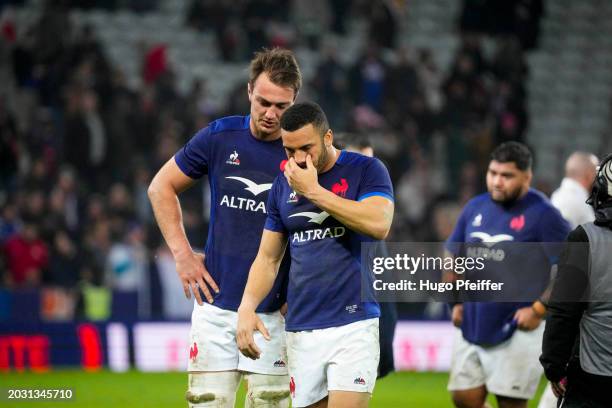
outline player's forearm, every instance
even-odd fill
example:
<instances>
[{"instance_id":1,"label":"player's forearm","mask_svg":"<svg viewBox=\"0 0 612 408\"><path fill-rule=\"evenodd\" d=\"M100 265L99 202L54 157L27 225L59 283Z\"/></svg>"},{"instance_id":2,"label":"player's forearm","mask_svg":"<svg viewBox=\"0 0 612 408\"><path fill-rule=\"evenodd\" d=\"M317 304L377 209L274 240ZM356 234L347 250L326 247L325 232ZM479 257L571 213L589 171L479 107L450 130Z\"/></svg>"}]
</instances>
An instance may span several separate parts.
<instances>
[{"instance_id":1,"label":"player's forearm","mask_svg":"<svg viewBox=\"0 0 612 408\"><path fill-rule=\"evenodd\" d=\"M244 310L254 311L265 297L271 290L277 275L280 261L265 259L261 256L257 256L251 267L248 279L239 309Z\"/></svg>"},{"instance_id":2,"label":"player's forearm","mask_svg":"<svg viewBox=\"0 0 612 408\"><path fill-rule=\"evenodd\" d=\"M305 197L318 207L328 213L337 220L353 231L366 235L379 240L385 239L389 232L393 216L393 208L388 206L378 206L372 203L355 201L342 198L320 186Z\"/></svg>"},{"instance_id":3,"label":"player's forearm","mask_svg":"<svg viewBox=\"0 0 612 408\"><path fill-rule=\"evenodd\" d=\"M191 252L192 249L189 243L183 226L181 209L177 194L170 186L163 186L154 179L148 190L148 194L154 213L157 223L168 246L175 259L184 254Z\"/></svg>"}]
</instances>

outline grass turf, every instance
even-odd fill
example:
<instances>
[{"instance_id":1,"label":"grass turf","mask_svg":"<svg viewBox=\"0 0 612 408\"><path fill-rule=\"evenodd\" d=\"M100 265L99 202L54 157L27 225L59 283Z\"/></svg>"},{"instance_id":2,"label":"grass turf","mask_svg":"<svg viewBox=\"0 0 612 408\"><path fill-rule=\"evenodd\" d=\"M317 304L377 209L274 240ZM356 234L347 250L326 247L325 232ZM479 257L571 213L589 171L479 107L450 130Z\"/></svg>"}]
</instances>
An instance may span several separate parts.
<instances>
[{"instance_id":1,"label":"grass turf","mask_svg":"<svg viewBox=\"0 0 612 408\"><path fill-rule=\"evenodd\" d=\"M48 407L56 408L99 407L146 407L185 408L187 405L184 399L187 377L185 373L144 373L133 371L122 373L114 373L106 371L91 373L73 370L57 370L46 373L18 373L0 374L0 406L41 408ZM423 408L452 407L446 387L448 375L444 373L424 373L402 372L393 374L377 382L370 408L403 408L408 407ZM7 388L71 388L74 392L74 400L66 402L43 402L39 401L25 402L7 401L6 396ZM245 390L241 387L236 406L243 407ZM538 393L538 398L542 391L544 383L542 380ZM537 397L528 407L536 407ZM493 399L489 400L495 406Z\"/></svg>"}]
</instances>

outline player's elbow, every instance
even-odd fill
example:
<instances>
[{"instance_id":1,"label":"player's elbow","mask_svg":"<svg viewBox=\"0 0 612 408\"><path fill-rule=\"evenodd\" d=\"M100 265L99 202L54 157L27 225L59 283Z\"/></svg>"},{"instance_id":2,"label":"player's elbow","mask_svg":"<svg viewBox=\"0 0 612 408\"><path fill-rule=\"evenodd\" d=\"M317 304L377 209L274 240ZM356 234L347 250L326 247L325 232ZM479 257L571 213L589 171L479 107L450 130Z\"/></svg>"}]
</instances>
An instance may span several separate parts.
<instances>
[{"instance_id":1,"label":"player's elbow","mask_svg":"<svg viewBox=\"0 0 612 408\"><path fill-rule=\"evenodd\" d=\"M390 230L390 226L384 225L382 223L378 223L372 227L370 234L371 237L377 240L383 240L387 238L389 234Z\"/></svg>"},{"instance_id":2,"label":"player's elbow","mask_svg":"<svg viewBox=\"0 0 612 408\"><path fill-rule=\"evenodd\" d=\"M147 190L147 194L149 199L152 204L156 203L160 198L164 197L166 192L168 192L168 185L164 183L158 176L155 176L149 185Z\"/></svg>"},{"instance_id":3,"label":"player's elbow","mask_svg":"<svg viewBox=\"0 0 612 408\"><path fill-rule=\"evenodd\" d=\"M157 196L159 196L161 189L159 185L159 182L154 178L149 185L147 190L147 194L150 201L154 201Z\"/></svg>"},{"instance_id":4,"label":"player's elbow","mask_svg":"<svg viewBox=\"0 0 612 408\"><path fill-rule=\"evenodd\" d=\"M387 238L389 234L391 229L392 215L392 210L384 208L382 212L379 217L372 222L372 228L373 232L372 237L378 240L383 240Z\"/></svg>"}]
</instances>

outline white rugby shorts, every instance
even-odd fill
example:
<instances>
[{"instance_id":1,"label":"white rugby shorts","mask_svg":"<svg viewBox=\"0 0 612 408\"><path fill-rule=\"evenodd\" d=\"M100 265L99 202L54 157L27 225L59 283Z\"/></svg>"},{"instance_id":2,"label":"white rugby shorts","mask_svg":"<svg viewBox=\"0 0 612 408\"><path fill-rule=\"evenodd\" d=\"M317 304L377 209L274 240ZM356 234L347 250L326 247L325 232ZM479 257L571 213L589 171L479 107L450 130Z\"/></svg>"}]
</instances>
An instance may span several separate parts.
<instances>
[{"instance_id":1,"label":"white rugby shorts","mask_svg":"<svg viewBox=\"0 0 612 408\"><path fill-rule=\"evenodd\" d=\"M329 391L333 390L372 393L375 384L380 353L379 346L379 318L374 318L355 322L342 326L320 329L295 332L287 332L287 345L289 364L290 386L293 407L304 407L312 404L326 397Z\"/></svg>"},{"instance_id":2,"label":"white rugby shorts","mask_svg":"<svg viewBox=\"0 0 612 408\"><path fill-rule=\"evenodd\" d=\"M512 398L525 399L534 398L543 370L539 360L542 348L542 341L545 324L543 321L534 331L525 331L517 330L508 340L495 346L485 347L470 343L464 339L460 329L456 330L450 376L448 387L449 392L475 388L485 385L488 391L493 394Z\"/></svg>"},{"instance_id":3,"label":"white rugby shorts","mask_svg":"<svg viewBox=\"0 0 612 408\"><path fill-rule=\"evenodd\" d=\"M238 349L235 337L236 333L238 315L236 311L227 310L205 303L201 306L194 302L194 309L192 313L192 322L190 334L190 344L188 372L200 371L204 372L238 370L252 373L272 375L287 375L286 339L284 328L284 319L280 312L266 313L258 313L258 315L270 333L271 340L267 342L258 331L254 332L254 339L261 352L260 358L254 361L242 355Z\"/></svg>"}]
</instances>

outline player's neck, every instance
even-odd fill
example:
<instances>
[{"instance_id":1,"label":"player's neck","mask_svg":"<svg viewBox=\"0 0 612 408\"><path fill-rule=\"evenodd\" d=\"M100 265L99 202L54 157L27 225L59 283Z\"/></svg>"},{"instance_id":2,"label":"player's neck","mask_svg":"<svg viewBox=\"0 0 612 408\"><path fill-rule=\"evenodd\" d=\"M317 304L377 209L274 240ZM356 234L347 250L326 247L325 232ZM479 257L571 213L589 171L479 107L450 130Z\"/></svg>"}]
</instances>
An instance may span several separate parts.
<instances>
[{"instance_id":1,"label":"player's neck","mask_svg":"<svg viewBox=\"0 0 612 408\"><path fill-rule=\"evenodd\" d=\"M324 173L330 170L335 164L339 156L340 153L333 145L328 149L329 159L327 163L321 171L321 173Z\"/></svg>"}]
</instances>

